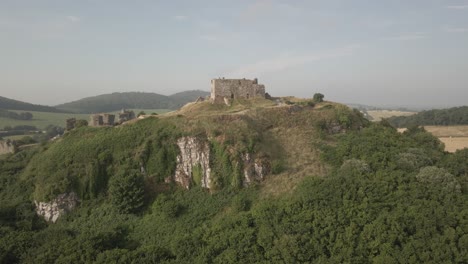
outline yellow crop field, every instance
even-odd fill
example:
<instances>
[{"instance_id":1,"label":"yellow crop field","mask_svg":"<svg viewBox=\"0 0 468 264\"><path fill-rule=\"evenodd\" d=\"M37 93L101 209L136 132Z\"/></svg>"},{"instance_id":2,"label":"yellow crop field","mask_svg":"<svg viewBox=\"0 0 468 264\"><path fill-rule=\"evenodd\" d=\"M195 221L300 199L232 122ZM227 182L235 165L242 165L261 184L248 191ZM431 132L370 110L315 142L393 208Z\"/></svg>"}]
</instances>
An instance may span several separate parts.
<instances>
[{"instance_id":1,"label":"yellow crop field","mask_svg":"<svg viewBox=\"0 0 468 264\"><path fill-rule=\"evenodd\" d=\"M425 126L424 128L429 132L440 139L445 145L445 150L449 152L454 152L460 149L468 148L468 126ZM398 132L403 133L407 128L398 128Z\"/></svg>"},{"instance_id":2,"label":"yellow crop field","mask_svg":"<svg viewBox=\"0 0 468 264\"><path fill-rule=\"evenodd\" d=\"M380 121L384 118L387 118L395 116L408 116L416 114L418 112L408 112L392 110L370 110L366 112L372 117L372 121Z\"/></svg>"},{"instance_id":3,"label":"yellow crop field","mask_svg":"<svg viewBox=\"0 0 468 264\"><path fill-rule=\"evenodd\" d=\"M425 129L432 134L440 139L445 145L445 150L449 152L454 152L459 149L468 148L468 126L425 126Z\"/></svg>"},{"instance_id":4,"label":"yellow crop field","mask_svg":"<svg viewBox=\"0 0 468 264\"><path fill-rule=\"evenodd\" d=\"M468 137L441 137L439 138L445 145L445 150L449 152L454 152L460 149L467 148L468 148Z\"/></svg>"}]
</instances>

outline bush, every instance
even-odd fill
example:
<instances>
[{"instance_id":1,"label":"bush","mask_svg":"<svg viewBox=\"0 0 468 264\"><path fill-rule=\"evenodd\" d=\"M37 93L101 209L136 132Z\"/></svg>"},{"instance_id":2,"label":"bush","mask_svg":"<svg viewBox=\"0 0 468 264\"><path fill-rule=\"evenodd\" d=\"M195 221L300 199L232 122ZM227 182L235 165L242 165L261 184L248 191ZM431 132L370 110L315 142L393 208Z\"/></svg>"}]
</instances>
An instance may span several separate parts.
<instances>
[{"instance_id":1,"label":"bush","mask_svg":"<svg viewBox=\"0 0 468 264\"><path fill-rule=\"evenodd\" d=\"M440 188L442 188L448 191L451 191L459 193L461 190L461 186L460 184L453 175L449 173L444 169L439 168L434 166L423 167L419 172L416 177L419 182L434 185Z\"/></svg>"},{"instance_id":2,"label":"bush","mask_svg":"<svg viewBox=\"0 0 468 264\"><path fill-rule=\"evenodd\" d=\"M271 163L271 171L274 175L282 173L286 168L285 169L284 161L282 160L273 160Z\"/></svg>"},{"instance_id":3,"label":"bush","mask_svg":"<svg viewBox=\"0 0 468 264\"><path fill-rule=\"evenodd\" d=\"M318 102L323 102L324 96L323 94L319 93L315 93L313 97L314 101L320 103Z\"/></svg>"},{"instance_id":4,"label":"bush","mask_svg":"<svg viewBox=\"0 0 468 264\"><path fill-rule=\"evenodd\" d=\"M109 185L109 194L111 203L122 213L136 213L143 207L144 203L144 183L143 178L137 170L133 170L129 172L123 172L113 176L110 180Z\"/></svg>"}]
</instances>

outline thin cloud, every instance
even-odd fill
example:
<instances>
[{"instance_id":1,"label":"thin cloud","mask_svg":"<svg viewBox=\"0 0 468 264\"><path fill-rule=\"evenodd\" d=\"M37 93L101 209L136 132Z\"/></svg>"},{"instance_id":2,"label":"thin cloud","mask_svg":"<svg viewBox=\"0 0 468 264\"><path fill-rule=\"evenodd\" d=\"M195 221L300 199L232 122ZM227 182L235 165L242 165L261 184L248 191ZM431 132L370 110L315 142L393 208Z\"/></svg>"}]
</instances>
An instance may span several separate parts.
<instances>
[{"instance_id":1,"label":"thin cloud","mask_svg":"<svg viewBox=\"0 0 468 264\"><path fill-rule=\"evenodd\" d=\"M219 40L219 37L214 35L202 35L198 37L201 39L207 41L215 41Z\"/></svg>"},{"instance_id":2,"label":"thin cloud","mask_svg":"<svg viewBox=\"0 0 468 264\"><path fill-rule=\"evenodd\" d=\"M177 15L173 17L175 20L182 21L188 20L189 17L184 15Z\"/></svg>"},{"instance_id":3,"label":"thin cloud","mask_svg":"<svg viewBox=\"0 0 468 264\"><path fill-rule=\"evenodd\" d=\"M461 10L468 9L468 5L449 5L451 6L447 6L446 8L451 9Z\"/></svg>"},{"instance_id":4,"label":"thin cloud","mask_svg":"<svg viewBox=\"0 0 468 264\"><path fill-rule=\"evenodd\" d=\"M348 46L340 49L331 50L313 54L296 55L284 54L272 59L268 59L251 64L242 66L224 75L234 77L241 77L256 76L267 73L278 72L294 67L299 66L310 63L316 61L327 59L331 59L346 56L350 56L361 46L357 45L352 46Z\"/></svg>"},{"instance_id":5,"label":"thin cloud","mask_svg":"<svg viewBox=\"0 0 468 264\"><path fill-rule=\"evenodd\" d=\"M451 33L464 33L468 32L468 28L444 28L444 31Z\"/></svg>"},{"instance_id":6,"label":"thin cloud","mask_svg":"<svg viewBox=\"0 0 468 264\"><path fill-rule=\"evenodd\" d=\"M273 4L272 0L257 0L247 6L247 8L242 12L241 17L244 19L251 19L255 17L264 12L268 11L272 8L272 4Z\"/></svg>"},{"instance_id":7,"label":"thin cloud","mask_svg":"<svg viewBox=\"0 0 468 264\"><path fill-rule=\"evenodd\" d=\"M71 16L67 16L66 19L74 23L76 23L82 20L81 19L80 17L69 15Z\"/></svg>"},{"instance_id":8,"label":"thin cloud","mask_svg":"<svg viewBox=\"0 0 468 264\"><path fill-rule=\"evenodd\" d=\"M418 40L422 39L427 38L427 35L425 33L417 32L416 33L402 34L401 35L387 38L387 39L392 40L400 40L405 41L414 40Z\"/></svg>"}]
</instances>

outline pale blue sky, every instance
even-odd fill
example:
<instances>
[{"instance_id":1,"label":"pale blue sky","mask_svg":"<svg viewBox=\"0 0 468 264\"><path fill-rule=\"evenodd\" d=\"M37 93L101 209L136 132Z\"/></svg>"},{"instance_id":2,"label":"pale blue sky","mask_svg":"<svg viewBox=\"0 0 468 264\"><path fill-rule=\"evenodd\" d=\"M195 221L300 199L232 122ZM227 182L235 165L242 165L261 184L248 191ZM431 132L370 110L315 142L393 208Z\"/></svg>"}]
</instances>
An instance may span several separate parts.
<instances>
[{"instance_id":1,"label":"pale blue sky","mask_svg":"<svg viewBox=\"0 0 468 264\"><path fill-rule=\"evenodd\" d=\"M195 89L209 90L210 79L218 77L235 78L239 77L258 78L272 95L310 97L316 92L325 93L326 99L341 102L377 105L444 106L468 105L468 0L289 0L193 0L187 1L127 0L0 0L0 95L30 102L52 105L104 93L128 91L144 91L166 94Z\"/></svg>"}]
</instances>

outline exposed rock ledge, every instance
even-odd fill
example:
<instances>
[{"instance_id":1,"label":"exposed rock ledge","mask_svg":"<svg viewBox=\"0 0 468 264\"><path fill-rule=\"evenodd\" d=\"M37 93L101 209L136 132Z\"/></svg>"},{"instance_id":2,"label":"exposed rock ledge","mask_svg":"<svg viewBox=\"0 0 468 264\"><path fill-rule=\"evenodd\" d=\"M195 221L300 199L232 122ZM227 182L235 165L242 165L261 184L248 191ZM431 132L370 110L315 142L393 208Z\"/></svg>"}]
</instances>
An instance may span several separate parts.
<instances>
[{"instance_id":1,"label":"exposed rock ledge","mask_svg":"<svg viewBox=\"0 0 468 264\"><path fill-rule=\"evenodd\" d=\"M210 163L210 147L208 142L199 139L195 137L183 137L176 141L181 153L177 156L177 163L175 173L173 180L183 186L184 188L189 189L194 181L201 181L195 183L200 185L204 188L210 189L212 181ZM243 185L247 186L254 182L262 181L271 170L269 161L265 158L256 158L251 154L247 153L242 155L244 174ZM194 172L195 168L198 168L197 174L200 174L200 179L194 177ZM170 181L170 178L166 180Z\"/></svg>"},{"instance_id":2,"label":"exposed rock ledge","mask_svg":"<svg viewBox=\"0 0 468 264\"><path fill-rule=\"evenodd\" d=\"M250 185L253 182L259 182L263 180L268 173L269 175L271 168L269 161L265 158L253 158L251 154L247 153L242 156L244 164L244 176L243 185L246 186Z\"/></svg>"},{"instance_id":3,"label":"exposed rock ledge","mask_svg":"<svg viewBox=\"0 0 468 264\"><path fill-rule=\"evenodd\" d=\"M193 178L193 171L196 166L200 166L201 170L201 183L200 183L203 188L210 188L211 184L210 152L210 148L208 143L204 142L199 139L195 137L183 137L176 141L181 153L177 156L177 163L175 172L174 181L182 185L184 188L189 189L191 185Z\"/></svg>"},{"instance_id":4,"label":"exposed rock ledge","mask_svg":"<svg viewBox=\"0 0 468 264\"><path fill-rule=\"evenodd\" d=\"M55 223L59 217L69 212L75 208L79 202L77 194L73 192L69 193L59 194L57 197L48 203L44 202L39 202L35 201L37 215L41 216L48 222Z\"/></svg>"},{"instance_id":5,"label":"exposed rock ledge","mask_svg":"<svg viewBox=\"0 0 468 264\"><path fill-rule=\"evenodd\" d=\"M13 153L15 152L15 146L14 142L13 142L9 140L0 140L0 155L4 154Z\"/></svg>"}]
</instances>

